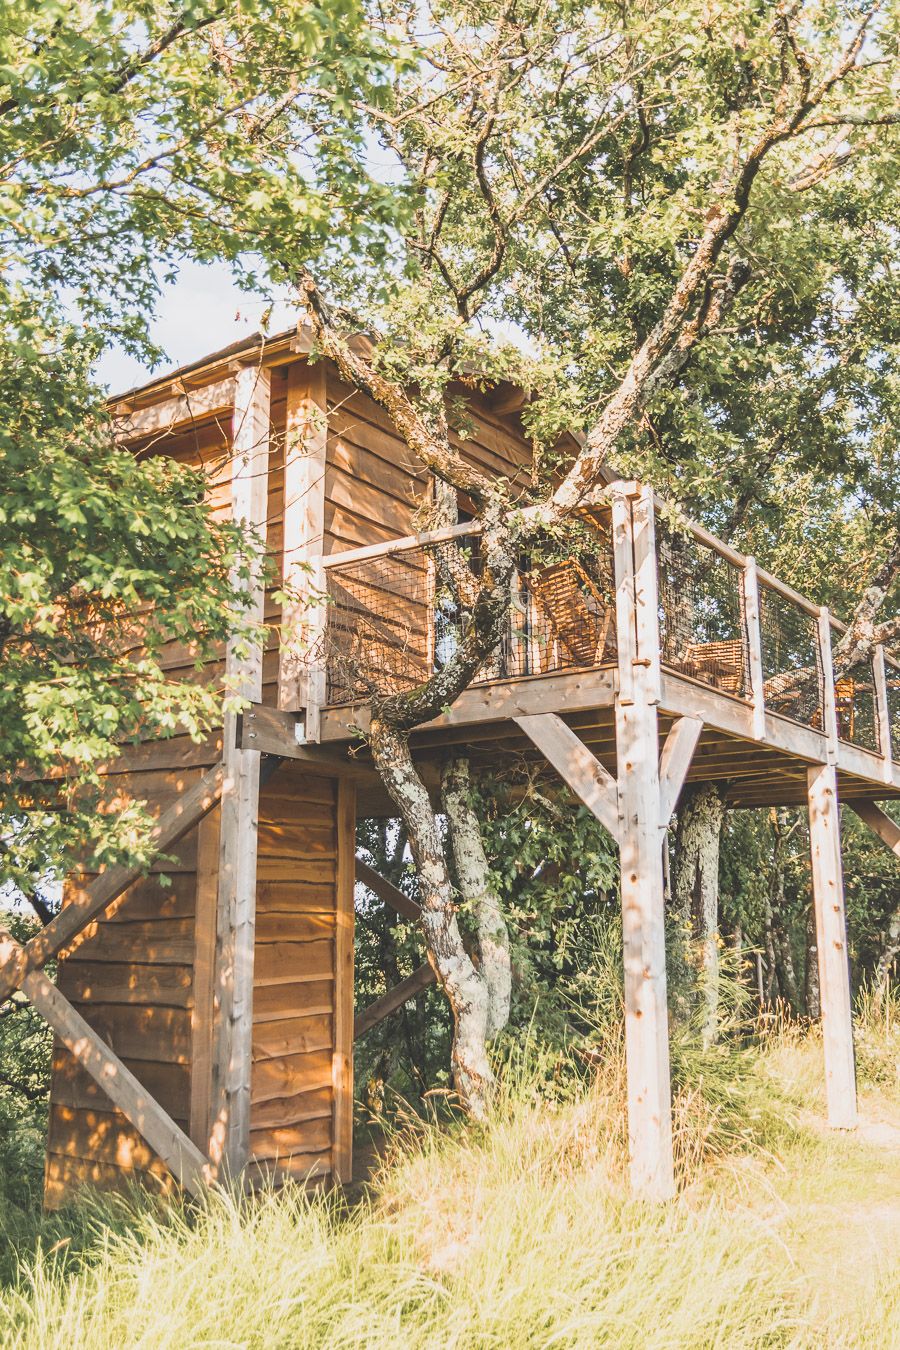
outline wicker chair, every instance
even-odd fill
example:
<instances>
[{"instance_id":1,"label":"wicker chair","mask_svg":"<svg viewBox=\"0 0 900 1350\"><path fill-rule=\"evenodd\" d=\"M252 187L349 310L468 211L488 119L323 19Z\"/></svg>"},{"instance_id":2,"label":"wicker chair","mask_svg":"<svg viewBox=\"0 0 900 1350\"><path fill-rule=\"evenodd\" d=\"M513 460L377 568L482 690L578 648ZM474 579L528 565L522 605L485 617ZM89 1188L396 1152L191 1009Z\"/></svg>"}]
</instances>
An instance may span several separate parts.
<instances>
[{"instance_id":1,"label":"wicker chair","mask_svg":"<svg viewBox=\"0 0 900 1350\"><path fill-rule=\"evenodd\" d=\"M572 665L590 668L600 664L606 656L613 654L613 610L595 584L576 560L571 558L561 563L554 564L529 574L528 583L533 600L546 617L554 641Z\"/></svg>"},{"instance_id":2,"label":"wicker chair","mask_svg":"<svg viewBox=\"0 0 900 1350\"><path fill-rule=\"evenodd\" d=\"M712 685L723 692L739 694L744 690L744 643L739 639L698 644L689 644L685 649L683 658L676 663L681 672Z\"/></svg>"}]
</instances>

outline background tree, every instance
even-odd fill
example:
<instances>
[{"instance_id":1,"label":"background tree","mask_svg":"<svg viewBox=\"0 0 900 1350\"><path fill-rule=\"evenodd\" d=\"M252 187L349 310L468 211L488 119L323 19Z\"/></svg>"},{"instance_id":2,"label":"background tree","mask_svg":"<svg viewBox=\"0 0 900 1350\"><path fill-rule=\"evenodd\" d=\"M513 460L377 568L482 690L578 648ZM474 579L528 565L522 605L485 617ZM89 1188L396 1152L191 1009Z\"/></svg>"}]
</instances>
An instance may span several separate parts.
<instances>
[{"instance_id":1,"label":"background tree","mask_svg":"<svg viewBox=\"0 0 900 1350\"><path fill-rule=\"evenodd\" d=\"M766 562L766 495L775 480L821 485L868 516L870 600L859 604L856 636L871 644L875 612L894 595L898 561L893 448L868 428L896 421L895 313L884 301L896 244L896 6L830 4L563 5L543 0L533 3L389 6L384 15L419 46L419 60L397 79L386 104L363 111L417 204L390 270L380 255L346 281L343 271L286 239L281 257L285 276L296 278L320 345L348 380L382 403L427 469L474 501L482 527L482 583L474 590L457 558L461 638L452 661L426 685L403 696L373 696L369 748L404 821L419 871L430 956L455 1012L458 1038L477 1044L478 1028L465 1028L476 978L454 916L453 889L428 798L408 752L407 733L455 697L498 645L516 556L545 530L563 530L609 468L647 478L729 538L751 543ZM451 381L489 382L513 375L534 392L526 417L537 450L534 487L523 495L475 473L459 455L452 431L466 428L445 394ZM582 452L565 462L556 452L558 431L574 422L587 432ZM475 1051L463 1097L478 1110L484 1057ZM346 341L360 321L376 335L369 350ZM345 309L331 309L320 292L325 283ZM513 324L523 342L497 342ZM509 516L512 504L536 508Z\"/></svg>"},{"instance_id":2,"label":"background tree","mask_svg":"<svg viewBox=\"0 0 900 1350\"><path fill-rule=\"evenodd\" d=\"M312 252L331 239L352 258L355 238L386 218L392 195L368 177L360 160L363 130L351 104L360 95L377 104L390 44L366 27L364 7L354 0L229 3L225 0L163 4L117 0L83 7L10 0L0 21L0 630L4 679L0 691L0 878L32 895L40 880L64 874L75 857L92 868L125 856L149 861L142 810L98 815L98 768L124 740L185 730L197 736L221 717L222 689L169 680L158 658L163 641L191 642L198 657L237 626L248 642L257 638L243 623L239 594L256 546L235 528L213 520L203 503L204 481L161 456L140 460L118 449L92 368L102 351L115 343L152 365L161 355L148 338L159 290L183 258L228 260L246 283L265 276L270 241L288 229Z\"/></svg>"}]
</instances>

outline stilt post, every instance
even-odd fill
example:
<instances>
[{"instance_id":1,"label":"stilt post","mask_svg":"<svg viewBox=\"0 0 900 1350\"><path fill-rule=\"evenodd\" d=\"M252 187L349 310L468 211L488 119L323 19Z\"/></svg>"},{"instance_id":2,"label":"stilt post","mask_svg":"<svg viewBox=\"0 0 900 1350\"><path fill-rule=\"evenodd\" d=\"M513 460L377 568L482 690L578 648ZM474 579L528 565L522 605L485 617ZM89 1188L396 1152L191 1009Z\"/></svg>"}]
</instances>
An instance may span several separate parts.
<instances>
[{"instance_id":1,"label":"stilt post","mask_svg":"<svg viewBox=\"0 0 900 1350\"><path fill-rule=\"evenodd\" d=\"M851 999L840 843L840 830L836 770L833 764L813 765L807 771L813 898L816 923L824 1049L827 1107L829 1124L836 1128L851 1129L857 1125L857 1108L851 1010Z\"/></svg>"},{"instance_id":2,"label":"stilt post","mask_svg":"<svg viewBox=\"0 0 900 1350\"><path fill-rule=\"evenodd\" d=\"M631 1185L637 1196L659 1203L674 1195L670 1074L666 986L664 882L661 849L657 710L660 682L658 602L653 496L650 490L636 491L634 485L622 484L611 487L612 500L618 649L618 684L615 707L624 957L626 1040Z\"/></svg>"},{"instance_id":3,"label":"stilt post","mask_svg":"<svg viewBox=\"0 0 900 1350\"><path fill-rule=\"evenodd\" d=\"M214 989L214 1014L209 1155L214 1166L229 1176L237 1177L249 1158L253 997L260 758L256 751L241 749L237 736L236 714L228 712L224 723L224 758L229 784L222 797ZM236 374L232 445L232 514L235 521L265 537L267 516L270 407L270 372L257 366L244 366ZM228 692L258 703L262 696L262 646L255 646L248 654L232 641L225 656ZM264 583L261 568L246 588L247 615L261 623L264 616Z\"/></svg>"}]
</instances>

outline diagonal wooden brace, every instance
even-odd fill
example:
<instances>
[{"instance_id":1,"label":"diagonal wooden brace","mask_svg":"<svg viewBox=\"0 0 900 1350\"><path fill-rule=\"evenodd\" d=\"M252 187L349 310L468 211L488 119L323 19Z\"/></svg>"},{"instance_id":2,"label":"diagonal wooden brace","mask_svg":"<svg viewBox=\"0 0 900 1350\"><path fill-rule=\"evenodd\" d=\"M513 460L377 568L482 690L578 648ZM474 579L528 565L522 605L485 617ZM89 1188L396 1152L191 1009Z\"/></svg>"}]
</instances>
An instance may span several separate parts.
<instances>
[{"instance_id":1,"label":"diagonal wooden brace","mask_svg":"<svg viewBox=\"0 0 900 1350\"><path fill-rule=\"evenodd\" d=\"M60 913L24 946L15 943L0 961L0 1003L22 985L29 971L40 969L144 873L142 867L122 864L101 873L78 898L65 906ZM220 763L210 770L171 807L160 816L152 831L151 840L161 853L179 840L216 806L221 797L226 778L224 766Z\"/></svg>"},{"instance_id":2,"label":"diagonal wooden brace","mask_svg":"<svg viewBox=\"0 0 900 1350\"><path fill-rule=\"evenodd\" d=\"M896 856L900 857L900 826L879 807L872 801L848 801L844 803L851 808L857 815L887 846Z\"/></svg>"},{"instance_id":3,"label":"diagonal wooden brace","mask_svg":"<svg viewBox=\"0 0 900 1350\"><path fill-rule=\"evenodd\" d=\"M537 714L512 719L531 740L568 785L615 839L619 840L618 790L616 781L584 743L557 714Z\"/></svg>"},{"instance_id":4,"label":"diagonal wooden brace","mask_svg":"<svg viewBox=\"0 0 900 1350\"><path fill-rule=\"evenodd\" d=\"M21 987L34 1007L45 1019L62 1042L167 1166L181 1186L194 1196L200 1195L214 1180L209 1164L195 1144L168 1115L125 1065L42 971L32 970L25 975ZM24 958L24 950L5 930L0 930L0 956L6 962L20 954Z\"/></svg>"},{"instance_id":5,"label":"diagonal wooden brace","mask_svg":"<svg viewBox=\"0 0 900 1350\"><path fill-rule=\"evenodd\" d=\"M432 967L428 963L424 963L411 975L389 990L356 1017L354 1023L354 1040L358 1040L370 1030L397 1010L412 998L437 981Z\"/></svg>"},{"instance_id":6,"label":"diagonal wooden brace","mask_svg":"<svg viewBox=\"0 0 900 1350\"><path fill-rule=\"evenodd\" d=\"M666 738L659 762L660 829L667 830L704 725L701 719L690 716L683 716L673 723Z\"/></svg>"},{"instance_id":7,"label":"diagonal wooden brace","mask_svg":"<svg viewBox=\"0 0 900 1350\"><path fill-rule=\"evenodd\" d=\"M386 878L359 858L355 859L355 872L356 880L365 886L381 900L406 918L417 920L420 916L420 906Z\"/></svg>"},{"instance_id":8,"label":"diagonal wooden brace","mask_svg":"<svg viewBox=\"0 0 900 1350\"><path fill-rule=\"evenodd\" d=\"M540 750L568 785L618 842L620 830L618 812L619 793L616 781L582 741L557 714L541 714L513 719ZM662 751L659 767L660 829L667 829L704 725L702 719L684 715L672 725Z\"/></svg>"}]
</instances>

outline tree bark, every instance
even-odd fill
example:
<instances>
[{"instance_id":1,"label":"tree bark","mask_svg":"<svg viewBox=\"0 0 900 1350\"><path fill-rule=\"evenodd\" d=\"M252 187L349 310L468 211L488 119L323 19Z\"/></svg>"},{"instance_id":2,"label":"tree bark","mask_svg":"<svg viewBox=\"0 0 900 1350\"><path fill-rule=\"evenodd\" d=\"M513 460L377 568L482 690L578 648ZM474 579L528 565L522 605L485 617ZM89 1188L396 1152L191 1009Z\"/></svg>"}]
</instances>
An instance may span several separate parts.
<instances>
[{"instance_id":1,"label":"tree bark","mask_svg":"<svg viewBox=\"0 0 900 1350\"><path fill-rule=\"evenodd\" d=\"M900 954L900 908L892 916L887 929L884 935L882 951L876 967L875 980L876 994L881 998L886 997L893 968Z\"/></svg>"},{"instance_id":2,"label":"tree bark","mask_svg":"<svg viewBox=\"0 0 900 1350\"><path fill-rule=\"evenodd\" d=\"M495 1078L486 1052L488 1017L488 991L464 946L453 899L453 890L440 836L428 793L412 761L407 734L375 715L370 726L369 742L376 768L403 818L419 877L422 930L426 941L429 961L453 1011L454 1027L451 1060L454 1085L464 1110L479 1120L485 1118Z\"/></svg>"},{"instance_id":3,"label":"tree bark","mask_svg":"<svg viewBox=\"0 0 900 1350\"><path fill-rule=\"evenodd\" d=\"M508 931L498 898L492 885L479 822L473 806L468 759L454 756L446 764L442 782L442 797L459 888L472 913L479 961L479 973L486 987L487 1003L486 1037L489 1041L506 1026L509 1019L511 995L511 969Z\"/></svg>"},{"instance_id":4,"label":"tree bark","mask_svg":"<svg viewBox=\"0 0 900 1350\"><path fill-rule=\"evenodd\" d=\"M708 1045L716 1041L718 1029L718 992L719 954L718 950L719 860L721 831L724 818L724 800L720 788L713 782L687 788L679 814L676 835L673 886L673 898L676 908L699 941L701 953L701 990L703 1001L703 1040Z\"/></svg>"}]
</instances>

